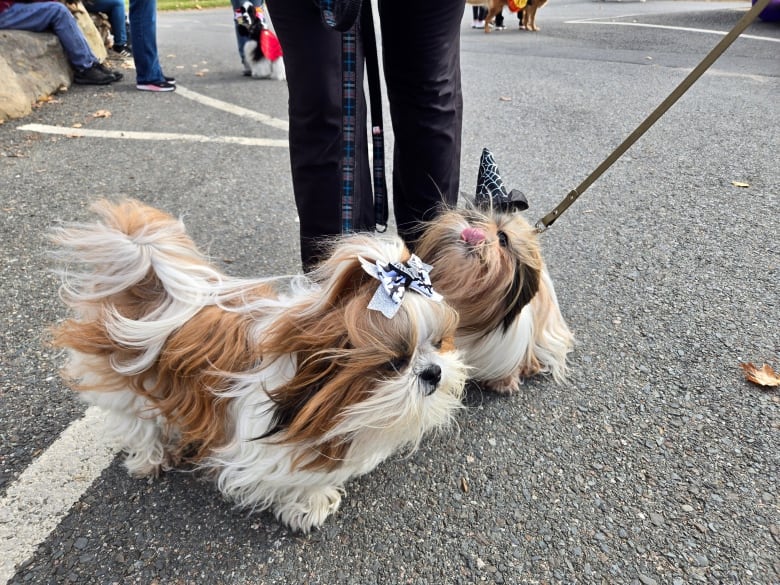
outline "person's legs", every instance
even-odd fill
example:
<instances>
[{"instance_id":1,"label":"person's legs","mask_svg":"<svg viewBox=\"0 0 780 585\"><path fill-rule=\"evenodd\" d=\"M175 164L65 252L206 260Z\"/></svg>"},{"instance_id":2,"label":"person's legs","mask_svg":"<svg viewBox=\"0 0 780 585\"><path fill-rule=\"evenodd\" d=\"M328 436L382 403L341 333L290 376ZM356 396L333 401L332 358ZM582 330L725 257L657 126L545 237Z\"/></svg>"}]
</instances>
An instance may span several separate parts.
<instances>
[{"instance_id":1,"label":"person's legs","mask_svg":"<svg viewBox=\"0 0 780 585\"><path fill-rule=\"evenodd\" d=\"M94 0L89 8L90 12L103 12L108 16L114 38L115 45L123 47L127 45L126 18L126 14L124 0Z\"/></svg>"},{"instance_id":2,"label":"person's legs","mask_svg":"<svg viewBox=\"0 0 780 585\"><path fill-rule=\"evenodd\" d=\"M0 29L9 29L24 30L34 32L52 31L57 35L69 61L75 70L79 71L88 69L99 61L91 50L75 19L64 5L58 2L37 2L35 3L15 3L0 14Z\"/></svg>"},{"instance_id":3,"label":"person's legs","mask_svg":"<svg viewBox=\"0 0 780 585\"><path fill-rule=\"evenodd\" d=\"M399 233L409 244L413 245L418 222L431 219L443 202L452 207L458 202L463 101L461 89L460 56L460 25L463 14L463 0L421 0L416 4L417 18L408 19L408 6L396 0L380 0L379 7L383 44L384 68L395 140L393 178L394 211Z\"/></svg>"},{"instance_id":4,"label":"person's legs","mask_svg":"<svg viewBox=\"0 0 780 585\"><path fill-rule=\"evenodd\" d=\"M244 46L249 38L240 34L239 33L239 28L237 24L234 17L234 25L237 42L238 50L241 61L244 62ZM235 14L236 10L240 8L246 0L231 0L231 4L233 9L234 16Z\"/></svg>"},{"instance_id":5,"label":"person's legs","mask_svg":"<svg viewBox=\"0 0 780 585\"><path fill-rule=\"evenodd\" d=\"M130 32L132 41L134 64L135 62L137 84L147 84L165 81L159 61L156 39L156 0L130 0L129 10L130 24Z\"/></svg>"},{"instance_id":6,"label":"person's legs","mask_svg":"<svg viewBox=\"0 0 780 585\"><path fill-rule=\"evenodd\" d=\"M366 103L363 91L362 49L358 48L356 94L354 168L343 168L342 67L341 34L327 29L322 23L318 6L310 0L268 0L269 12L284 53L289 93L290 153L293 186L300 223L301 255L304 269L308 271L321 257L318 240L343 233L342 181L344 173L354 173L354 193L351 211L352 231L372 230L374 226L372 186L367 153Z\"/></svg>"}]
</instances>

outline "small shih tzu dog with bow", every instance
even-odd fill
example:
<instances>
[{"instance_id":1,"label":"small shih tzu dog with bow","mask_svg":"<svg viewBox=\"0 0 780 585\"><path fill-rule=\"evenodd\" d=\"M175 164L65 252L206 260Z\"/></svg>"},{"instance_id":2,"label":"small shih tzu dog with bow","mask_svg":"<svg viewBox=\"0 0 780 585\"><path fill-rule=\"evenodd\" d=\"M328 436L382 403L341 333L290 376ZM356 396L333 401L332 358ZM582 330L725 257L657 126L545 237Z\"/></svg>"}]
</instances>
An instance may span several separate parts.
<instances>
[{"instance_id":1,"label":"small shih tzu dog with bow","mask_svg":"<svg viewBox=\"0 0 780 585\"><path fill-rule=\"evenodd\" d=\"M70 353L62 374L86 401L109 412L109 429L127 453L125 464L132 476L152 476L185 463L212 478L222 493L243 507L256 510L269 508L291 529L307 533L338 509L347 479L370 471L398 449L416 449L426 431L446 426L460 407L467 370L453 344L458 315L432 288L426 266L395 237L350 236L337 241L329 258L308 276L242 279L225 276L200 253L178 219L133 200L115 204L104 201L93 206L101 219L95 223L66 225L53 231L62 279L61 296L74 315L53 328L53 341Z\"/></svg>"},{"instance_id":2,"label":"small shih tzu dog with bow","mask_svg":"<svg viewBox=\"0 0 780 585\"><path fill-rule=\"evenodd\" d=\"M276 80L286 80L286 73L281 46L275 34L268 28L261 1L258 6L247 0L241 7L236 9L234 15L239 35L249 38L244 46L244 75L256 78L270 78Z\"/></svg>"},{"instance_id":3,"label":"small shih tzu dog with bow","mask_svg":"<svg viewBox=\"0 0 780 585\"><path fill-rule=\"evenodd\" d=\"M536 231L518 212L528 208L524 195L515 189L507 193L491 153L486 148L482 154L475 205L471 207L446 210L426 225L414 251L433 265L431 277L437 291L458 311L460 320L456 338L456 345L471 368L471 377L493 391L508 394L518 390L523 378L542 373L550 373L556 382L564 381L567 369L566 357L573 347L573 336L561 313L552 281L543 260Z\"/></svg>"}]
</instances>

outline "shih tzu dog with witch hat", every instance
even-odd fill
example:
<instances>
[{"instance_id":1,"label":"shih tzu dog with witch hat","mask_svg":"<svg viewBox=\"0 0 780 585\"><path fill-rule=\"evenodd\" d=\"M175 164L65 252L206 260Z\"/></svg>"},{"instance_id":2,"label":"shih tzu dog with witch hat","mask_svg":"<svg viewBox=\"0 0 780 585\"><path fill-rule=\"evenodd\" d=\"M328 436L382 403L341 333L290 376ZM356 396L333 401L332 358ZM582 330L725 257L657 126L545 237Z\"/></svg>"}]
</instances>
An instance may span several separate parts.
<instances>
[{"instance_id":1,"label":"shih tzu dog with witch hat","mask_svg":"<svg viewBox=\"0 0 780 585\"><path fill-rule=\"evenodd\" d=\"M286 73L281 46L276 36L270 29L267 24L262 1L256 5L249 1L245 1L240 7L236 9L234 15L239 35L249 38L244 46L244 75L256 78L270 78L276 80L286 80Z\"/></svg>"},{"instance_id":2,"label":"shih tzu dog with witch hat","mask_svg":"<svg viewBox=\"0 0 780 585\"><path fill-rule=\"evenodd\" d=\"M356 235L337 240L329 257L309 276L246 280L223 275L198 250L178 219L131 199L115 204L103 201L93 206L100 217L95 223L65 225L52 233L61 267L61 295L73 314L53 329L53 342L70 353L63 375L86 401L108 411L109 429L127 453L125 465L134 476L150 476L183 464L212 478L221 492L244 508L272 510L287 526L305 533L317 527L338 508L347 479L370 471L398 449L414 449L427 431L447 425L460 405L467 370L453 344L458 315L433 289L428 275L430 268L409 252L399 238Z\"/></svg>"},{"instance_id":3,"label":"shih tzu dog with witch hat","mask_svg":"<svg viewBox=\"0 0 780 585\"><path fill-rule=\"evenodd\" d=\"M558 383L564 379L567 369L566 359L573 346L573 336L561 313L552 281L543 260L536 230L518 213L528 208L525 196L515 189L507 193L492 154L485 148L481 158L476 198L473 207L446 210L426 225L414 251L433 265L431 277L436 288L459 313L460 319L455 343L472 370L470 376L489 389L502 393L510 393L519 389L522 379L541 373L550 373Z\"/></svg>"}]
</instances>

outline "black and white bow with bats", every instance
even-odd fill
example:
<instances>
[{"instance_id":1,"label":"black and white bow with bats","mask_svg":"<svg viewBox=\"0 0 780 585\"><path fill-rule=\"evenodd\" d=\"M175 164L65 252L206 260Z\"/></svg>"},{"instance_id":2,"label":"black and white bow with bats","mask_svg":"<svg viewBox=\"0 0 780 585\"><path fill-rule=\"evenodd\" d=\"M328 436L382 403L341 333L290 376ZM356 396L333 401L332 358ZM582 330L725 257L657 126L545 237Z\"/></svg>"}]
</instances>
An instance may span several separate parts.
<instances>
[{"instance_id":1,"label":"black and white bow with bats","mask_svg":"<svg viewBox=\"0 0 780 585\"><path fill-rule=\"evenodd\" d=\"M382 312L390 320L398 311L405 294L409 289L438 302L442 300L442 296L433 290L429 274L432 267L422 262L420 258L413 254L406 263L396 262L384 263L377 261L373 264L363 258L359 258L363 269L373 277L380 281L380 285L368 305L369 309Z\"/></svg>"}]
</instances>

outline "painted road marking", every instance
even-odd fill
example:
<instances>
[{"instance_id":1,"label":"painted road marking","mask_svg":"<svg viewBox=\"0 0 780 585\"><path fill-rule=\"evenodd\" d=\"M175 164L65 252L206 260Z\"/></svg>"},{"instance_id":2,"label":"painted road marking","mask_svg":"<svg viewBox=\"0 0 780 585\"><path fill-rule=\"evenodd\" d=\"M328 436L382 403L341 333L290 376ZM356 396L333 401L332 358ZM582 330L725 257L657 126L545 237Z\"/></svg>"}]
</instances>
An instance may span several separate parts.
<instances>
[{"instance_id":1,"label":"painted road marking","mask_svg":"<svg viewBox=\"0 0 780 585\"><path fill-rule=\"evenodd\" d=\"M190 99L204 105L243 117L249 118L253 120L272 127L286 131L290 129L287 121L280 119L245 108L189 90L181 86L177 86L176 95Z\"/></svg>"},{"instance_id":2,"label":"painted road marking","mask_svg":"<svg viewBox=\"0 0 780 585\"><path fill-rule=\"evenodd\" d=\"M729 31L722 31L665 25L649 24L636 22L610 21L595 19L583 19L577 20L565 21L565 24L589 24L600 25L629 26L670 30L676 31L700 33L705 34L713 34L725 36ZM738 37L741 38L779 43L780 39L754 35L742 34ZM615 18L626 18L640 16L638 15L628 15Z\"/></svg>"},{"instance_id":3,"label":"painted road marking","mask_svg":"<svg viewBox=\"0 0 780 585\"><path fill-rule=\"evenodd\" d=\"M0 502L0 584L6 584L16 573L16 566L29 558L37 548L59 524L71 508L114 459L116 451L102 436L105 423L105 413L95 407L90 407L82 418L69 425L58 439L13 482Z\"/></svg>"},{"instance_id":4,"label":"painted road marking","mask_svg":"<svg viewBox=\"0 0 780 585\"><path fill-rule=\"evenodd\" d=\"M172 141L185 141L203 143L219 143L236 144L244 146L256 146L288 148L290 143L285 139L274 139L228 136L210 136L193 134L132 131L100 130L80 128L73 128L36 124L19 126L20 130L73 137L91 137L115 139ZM280 130L289 131L288 121L280 119L189 90L181 86L177 86L176 95L219 110L238 116L243 117Z\"/></svg>"},{"instance_id":5,"label":"painted road marking","mask_svg":"<svg viewBox=\"0 0 780 585\"><path fill-rule=\"evenodd\" d=\"M132 140L187 141L201 143L221 143L236 144L244 146L258 146L288 148L289 144L286 139L271 139L228 136L210 136L194 134L126 131L122 130L102 130L56 126L37 124L28 124L19 127L19 130L48 134L60 135L70 137L89 137Z\"/></svg>"}]
</instances>

